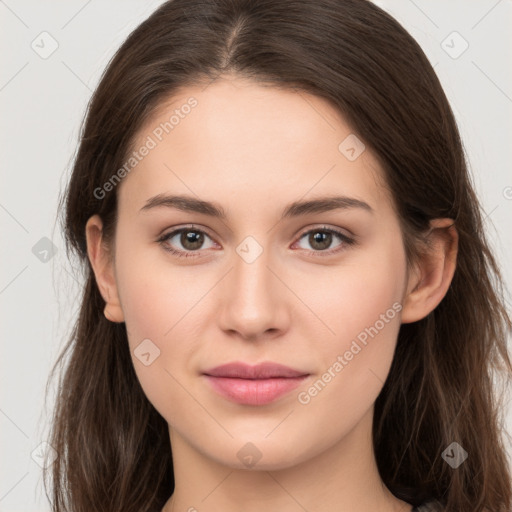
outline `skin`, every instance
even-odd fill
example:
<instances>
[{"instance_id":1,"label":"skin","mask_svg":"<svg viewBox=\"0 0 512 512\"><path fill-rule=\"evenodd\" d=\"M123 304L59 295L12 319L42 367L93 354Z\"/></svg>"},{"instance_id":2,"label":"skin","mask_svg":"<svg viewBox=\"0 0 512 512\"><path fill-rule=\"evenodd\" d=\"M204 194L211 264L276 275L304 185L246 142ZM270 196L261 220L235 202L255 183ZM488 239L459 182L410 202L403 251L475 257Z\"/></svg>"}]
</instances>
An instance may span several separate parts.
<instances>
[{"instance_id":1,"label":"skin","mask_svg":"<svg viewBox=\"0 0 512 512\"><path fill-rule=\"evenodd\" d=\"M102 243L102 221L96 214L86 225L88 253L105 304L105 317L114 322L125 322L134 366L145 395L169 424L176 488L163 511L232 511L259 512L263 510L287 512L341 510L368 512L410 511L413 506L392 496L378 474L371 437L374 403L390 370L400 324L422 319L438 305L449 287L456 265L457 233L450 219L435 219L431 233L434 248L413 268L407 267L399 223L379 165L368 148L354 161L349 161L337 147L353 130L325 99L300 92L275 88L227 75L206 87L188 87L168 101L140 131L135 147L140 147L155 128L193 95L199 103L122 181L117 191L119 214L114 248ZM300 387L267 406L236 405L216 393L200 374L203 370L232 361L278 362L311 374ZM402 308L307 405L298 402L298 393L308 390L349 347L357 335L373 324L397 302ZM350 196L366 202L375 210L373 214L359 208L333 210L280 220L281 212L290 202L336 194ZM140 211L149 198L160 193L185 194L221 205L227 212L227 220L165 207ZM341 250L326 256L306 233L324 226L357 238L357 245L347 245L334 234L327 250ZM162 243L158 237L191 223L206 233L202 247L183 246L178 235ZM249 235L264 249L256 260L248 264L235 249ZM133 353L143 339L150 339L161 354L147 367ZM249 469L236 455L250 441L262 457ZM179 258L166 251L164 245L199 254L196 258Z\"/></svg>"}]
</instances>

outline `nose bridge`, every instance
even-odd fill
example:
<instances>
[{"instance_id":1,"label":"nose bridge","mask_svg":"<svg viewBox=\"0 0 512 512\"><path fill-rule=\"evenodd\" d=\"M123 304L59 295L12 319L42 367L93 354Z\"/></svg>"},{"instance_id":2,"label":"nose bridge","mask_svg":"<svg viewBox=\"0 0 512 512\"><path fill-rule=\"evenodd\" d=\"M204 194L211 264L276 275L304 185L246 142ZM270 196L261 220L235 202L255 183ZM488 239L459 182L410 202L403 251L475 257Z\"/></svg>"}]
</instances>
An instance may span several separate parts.
<instances>
[{"instance_id":1,"label":"nose bridge","mask_svg":"<svg viewBox=\"0 0 512 512\"><path fill-rule=\"evenodd\" d=\"M253 236L247 236L236 248L236 256L234 255L234 265L232 279L234 288L233 292L238 298L237 303L245 308L257 307L261 310L266 305L268 306L269 299L273 292L273 287L271 282L272 274L269 270L271 251L268 247L264 247Z\"/></svg>"},{"instance_id":2,"label":"nose bridge","mask_svg":"<svg viewBox=\"0 0 512 512\"><path fill-rule=\"evenodd\" d=\"M259 242L253 236L248 236L236 247L233 256L233 266L226 283L222 302L223 308L221 315L223 328L238 331L246 336L254 336L269 329L280 328L278 316L282 310L282 302L283 297L279 288L280 283L268 267L272 268L272 251Z\"/></svg>"}]
</instances>

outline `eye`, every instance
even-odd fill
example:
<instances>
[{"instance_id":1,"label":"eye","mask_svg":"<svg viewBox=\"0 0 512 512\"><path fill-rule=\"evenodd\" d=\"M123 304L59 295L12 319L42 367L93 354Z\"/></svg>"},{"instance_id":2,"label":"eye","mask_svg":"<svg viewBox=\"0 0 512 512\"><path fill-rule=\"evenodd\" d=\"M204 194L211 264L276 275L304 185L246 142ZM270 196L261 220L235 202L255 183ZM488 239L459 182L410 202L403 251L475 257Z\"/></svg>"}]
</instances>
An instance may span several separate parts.
<instances>
[{"instance_id":1,"label":"eye","mask_svg":"<svg viewBox=\"0 0 512 512\"><path fill-rule=\"evenodd\" d=\"M163 235L157 240L163 247L167 251L178 257L199 257L199 250L211 248L214 244L209 247L203 247L206 238L211 240L208 234L202 230L192 227L184 227ZM339 252L356 243L354 239L335 229L323 226L307 231L301 235L299 242L307 236L307 242L314 248L308 252L315 255L324 256ZM339 239L341 243L333 249L329 249L333 240L333 235ZM180 244L182 248L174 249L173 244ZM172 242L175 237L176 241Z\"/></svg>"},{"instance_id":2,"label":"eye","mask_svg":"<svg viewBox=\"0 0 512 512\"><path fill-rule=\"evenodd\" d=\"M157 242L160 242L164 249L179 257L196 257L199 249L204 249L203 245L206 238L211 239L204 231L191 227L185 227L171 232L162 236ZM180 243L183 249L174 249L170 243L174 238L178 238L175 243Z\"/></svg>"},{"instance_id":3,"label":"eye","mask_svg":"<svg viewBox=\"0 0 512 512\"><path fill-rule=\"evenodd\" d=\"M323 225L323 227L310 230L302 234L298 242L305 238L312 248L314 249L309 251L315 255L329 255L344 250L345 246L350 246L356 243L354 239L339 231L333 228L329 228ZM329 249L333 241L333 236L341 241L341 243L333 249ZM325 254L318 254L323 252Z\"/></svg>"}]
</instances>

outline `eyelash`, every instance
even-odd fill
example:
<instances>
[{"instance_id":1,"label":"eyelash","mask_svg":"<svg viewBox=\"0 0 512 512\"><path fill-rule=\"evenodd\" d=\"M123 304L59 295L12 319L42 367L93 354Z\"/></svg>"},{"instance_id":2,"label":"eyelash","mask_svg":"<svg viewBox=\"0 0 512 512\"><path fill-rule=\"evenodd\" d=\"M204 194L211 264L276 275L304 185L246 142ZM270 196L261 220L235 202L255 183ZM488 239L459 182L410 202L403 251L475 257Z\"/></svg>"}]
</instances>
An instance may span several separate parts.
<instances>
[{"instance_id":1,"label":"eyelash","mask_svg":"<svg viewBox=\"0 0 512 512\"><path fill-rule=\"evenodd\" d=\"M307 234L319 232L327 232L337 235L343 243L342 245L334 249L322 250L313 250L307 251L315 256L320 256L331 255L342 251L346 249L346 246L351 246L356 244L355 239L349 237L345 234L333 228L332 229L325 226L312 229L300 234L299 241ZM206 232L193 226L184 227L165 234L157 240L165 250L177 257L181 258L198 257L199 250L197 251L182 251L176 250L165 244L169 239L180 233L190 231L203 234L211 238Z\"/></svg>"}]
</instances>

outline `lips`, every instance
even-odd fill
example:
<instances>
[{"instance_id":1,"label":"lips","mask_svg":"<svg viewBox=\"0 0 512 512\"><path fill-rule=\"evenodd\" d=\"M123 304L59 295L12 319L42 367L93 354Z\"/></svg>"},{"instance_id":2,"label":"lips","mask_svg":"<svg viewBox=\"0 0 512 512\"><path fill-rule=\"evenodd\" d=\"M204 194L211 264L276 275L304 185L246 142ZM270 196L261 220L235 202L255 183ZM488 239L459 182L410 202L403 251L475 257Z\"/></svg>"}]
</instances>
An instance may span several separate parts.
<instances>
[{"instance_id":1,"label":"lips","mask_svg":"<svg viewBox=\"0 0 512 512\"><path fill-rule=\"evenodd\" d=\"M213 368L202 373L210 376L249 379L289 378L301 377L309 374L277 363L266 362L253 366L238 362L233 362Z\"/></svg>"},{"instance_id":2,"label":"lips","mask_svg":"<svg viewBox=\"0 0 512 512\"><path fill-rule=\"evenodd\" d=\"M233 402L246 405L264 405L272 402L296 388L306 379L309 374L280 364L268 362L253 366L242 363L235 362L213 368L204 372L204 376L214 391Z\"/></svg>"}]
</instances>

